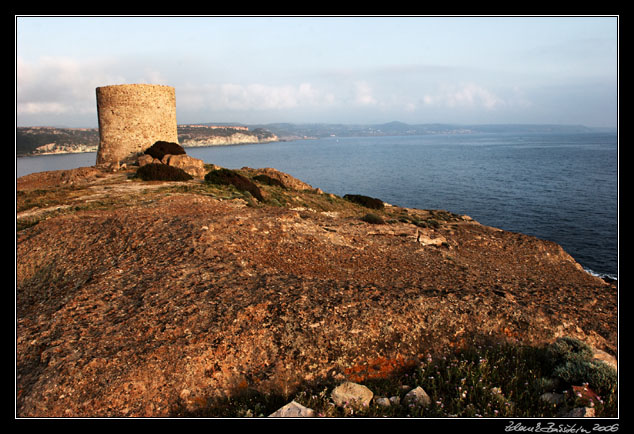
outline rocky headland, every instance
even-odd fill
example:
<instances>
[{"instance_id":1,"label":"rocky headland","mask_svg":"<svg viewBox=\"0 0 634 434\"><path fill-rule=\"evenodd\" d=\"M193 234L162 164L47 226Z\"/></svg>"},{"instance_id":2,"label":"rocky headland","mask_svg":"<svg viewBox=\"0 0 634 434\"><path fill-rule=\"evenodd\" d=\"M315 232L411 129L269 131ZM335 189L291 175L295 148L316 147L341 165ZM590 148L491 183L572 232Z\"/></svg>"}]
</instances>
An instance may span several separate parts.
<instances>
[{"instance_id":1,"label":"rocky headland","mask_svg":"<svg viewBox=\"0 0 634 434\"><path fill-rule=\"evenodd\" d=\"M564 336L574 337L614 356L617 350L617 287L585 272L557 243L485 226L469 218L438 210L416 210L387 205L377 210L319 190L275 169L244 169L238 172L255 181L262 192L262 201L231 186L212 185L199 177L188 181L144 181L134 177L136 166L114 172L93 167L33 174L17 179L16 288L16 411L18 417L171 416L184 407L192 412L216 398L226 397L246 389L267 393L289 393L301 386L327 378L359 382L414 364L432 355L486 341L513 342L538 346Z\"/></svg>"}]
</instances>

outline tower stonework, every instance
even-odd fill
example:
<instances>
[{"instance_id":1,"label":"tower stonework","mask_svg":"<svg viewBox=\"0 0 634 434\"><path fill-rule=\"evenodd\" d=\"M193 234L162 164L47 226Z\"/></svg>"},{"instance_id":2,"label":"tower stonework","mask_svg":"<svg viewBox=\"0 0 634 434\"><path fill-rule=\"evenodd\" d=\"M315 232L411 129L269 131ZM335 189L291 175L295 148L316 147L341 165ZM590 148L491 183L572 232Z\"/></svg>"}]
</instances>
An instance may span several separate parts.
<instances>
[{"instance_id":1,"label":"tower stonework","mask_svg":"<svg viewBox=\"0 0 634 434\"><path fill-rule=\"evenodd\" d=\"M169 86L146 84L126 84L97 87L96 92L100 140L97 155L96 165L107 165L126 161L143 152L159 140L178 143L175 96L175 89Z\"/></svg>"}]
</instances>

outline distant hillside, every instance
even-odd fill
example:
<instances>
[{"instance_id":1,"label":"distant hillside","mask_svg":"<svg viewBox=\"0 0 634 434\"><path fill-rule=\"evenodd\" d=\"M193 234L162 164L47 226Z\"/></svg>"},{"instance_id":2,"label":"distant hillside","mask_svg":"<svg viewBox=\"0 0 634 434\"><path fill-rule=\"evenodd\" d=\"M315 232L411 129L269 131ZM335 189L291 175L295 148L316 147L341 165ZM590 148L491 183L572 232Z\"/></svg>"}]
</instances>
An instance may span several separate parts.
<instances>
[{"instance_id":1,"label":"distant hillside","mask_svg":"<svg viewBox=\"0 0 634 434\"><path fill-rule=\"evenodd\" d=\"M96 152L99 142L99 132L97 128L89 129L44 127L17 127L16 132L16 156L58 153L87 152ZM179 143L184 147L199 146L208 146L265 142L278 140L277 136L270 131L262 128L249 129L247 126L205 125L178 125L178 132Z\"/></svg>"},{"instance_id":2,"label":"distant hillside","mask_svg":"<svg viewBox=\"0 0 634 434\"><path fill-rule=\"evenodd\" d=\"M348 137L411 135L446 134L495 133L519 133L523 134L536 133L583 133L594 132L598 130L579 125L514 124L469 125L449 124L408 124L400 122L391 122L382 124L302 124L280 123L256 125L271 131L283 139L316 138L333 136Z\"/></svg>"},{"instance_id":3,"label":"distant hillside","mask_svg":"<svg viewBox=\"0 0 634 434\"><path fill-rule=\"evenodd\" d=\"M99 139L98 129L76 128L35 127L34 127L16 127L16 155L27 155L37 153L37 148L46 146L51 151L56 148L67 148L76 149L81 146L86 147L98 147Z\"/></svg>"}]
</instances>

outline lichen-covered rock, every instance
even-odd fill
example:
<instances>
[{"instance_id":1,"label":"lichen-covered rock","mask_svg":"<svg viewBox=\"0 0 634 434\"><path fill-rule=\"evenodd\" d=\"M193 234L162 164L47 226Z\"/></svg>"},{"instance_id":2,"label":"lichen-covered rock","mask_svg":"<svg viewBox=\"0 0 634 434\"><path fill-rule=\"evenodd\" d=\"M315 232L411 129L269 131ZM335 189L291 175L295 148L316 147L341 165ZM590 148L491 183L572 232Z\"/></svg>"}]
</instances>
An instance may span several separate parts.
<instances>
[{"instance_id":1,"label":"lichen-covered rock","mask_svg":"<svg viewBox=\"0 0 634 434\"><path fill-rule=\"evenodd\" d=\"M277 170L273 168L261 168L255 169L247 167L244 167L240 170L254 178L260 175L263 175L273 180L276 184L280 185L289 190L306 191L318 191L310 185L286 173Z\"/></svg>"},{"instance_id":2,"label":"lichen-covered rock","mask_svg":"<svg viewBox=\"0 0 634 434\"><path fill-rule=\"evenodd\" d=\"M369 379L386 378L424 355L472 345L479 337L516 343L543 345L562 335L572 335L610 353L617 352L617 288L578 268L564 257L555 256L558 247L533 237L499 230L470 221L443 223L432 231L448 241L452 249L423 248L416 241L418 227L407 221L375 226L361 224L348 208L322 208L340 212L327 214L271 206L245 207L242 200L222 200L202 192L130 179L131 170L114 173L89 169L40 174L17 180L17 216L36 211L31 202L37 193L43 202L67 207L16 233L16 413L18 417L164 417L184 415L174 409L179 403L194 407L249 391L291 396L309 381L332 379L362 383ZM298 200L331 201L312 192L293 191ZM424 210L408 210L408 215L428 216Z\"/></svg>"}]
</instances>

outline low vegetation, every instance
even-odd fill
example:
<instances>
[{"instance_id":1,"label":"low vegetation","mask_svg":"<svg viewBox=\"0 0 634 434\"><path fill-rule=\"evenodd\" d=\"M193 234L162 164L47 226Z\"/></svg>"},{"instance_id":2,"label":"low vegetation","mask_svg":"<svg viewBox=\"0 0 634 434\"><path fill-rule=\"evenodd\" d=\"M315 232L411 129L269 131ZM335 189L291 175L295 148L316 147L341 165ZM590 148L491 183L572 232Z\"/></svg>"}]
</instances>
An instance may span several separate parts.
<instances>
[{"instance_id":1,"label":"low vegetation","mask_svg":"<svg viewBox=\"0 0 634 434\"><path fill-rule=\"evenodd\" d=\"M363 206L367 208L379 210L384 209L384 203L381 199L374 198L367 196L355 194L346 194L343 199L345 199Z\"/></svg>"},{"instance_id":2,"label":"low vegetation","mask_svg":"<svg viewBox=\"0 0 634 434\"><path fill-rule=\"evenodd\" d=\"M314 410L319 417L432 417L440 418L457 417L465 418L557 417L567 410L577 407L594 407L596 417L615 417L617 413L617 392L615 383L603 390L602 394L593 393L592 377L584 377L584 371L577 372L582 376L575 379L588 393L580 393L570 387L577 383L569 383L553 375L552 346L537 347L517 344L499 343L484 345L476 345L437 357L429 356L417 366L380 377L374 377L361 383L372 390L375 397L398 397L402 400L408 390L421 386L431 398L431 404L426 407L408 404L378 405L374 398L366 408L336 407L329 395L339 383L332 379L307 385L295 394L265 394L246 388L227 398L210 400L201 408L193 412L188 412L183 408L174 408L174 416L237 417L265 417L292 400ZM550 403L540 398L545 393L552 391L553 384L558 384L564 398L560 404ZM564 350L560 361L577 358L575 351ZM606 365L603 369L615 375L614 371ZM557 341L554 350L559 351L561 342Z\"/></svg>"},{"instance_id":3,"label":"low vegetation","mask_svg":"<svg viewBox=\"0 0 634 434\"><path fill-rule=\"evenodd\" d=\"M588 383L597 393L607 394L614 390L617 384L617 373L606 364L592 359L593 351L587 344L578 340L570 338L561 338L547 348L548 354L548 360L550 361L553 375L566 383L570 385Z\"/></svg>"},{"instance_id":4,"label":"low vegetation","mask_svg":"<svg viewBox=\"0 0 634 434\"><path fill-rule=\"evenodd\" d=\"M376 214L372 213L368 213L361 218L361 220L367 223L374 224L385 224L385 220L380 216Z\"/></svg>"},{"instance_id":5,"label":"low vegetation","mask_svg":"<svg viewBox=\"0 0 634 434\"><path fill-rule=\"evenodd\" d=\"M259 201L264 201L264 198L260 189L253 181L233 170L222 168L221 169L213 170L207 173L204 178L207 183L223 185L232 185L241 191L245 191L249 193Z\"/></svg>"},{"instance_id":6,"label":"low vegetation","mask_svg":"<svg viewBox=\"0 0 634 434\"><path fill-rule=\"evenodd\" d=\"M270 186L277 186L283 188L285 188L284 184L279 180L264 174L260 174L260 175L253 176L252 179L262 184Z\"/></svg>"}]
</instances>

